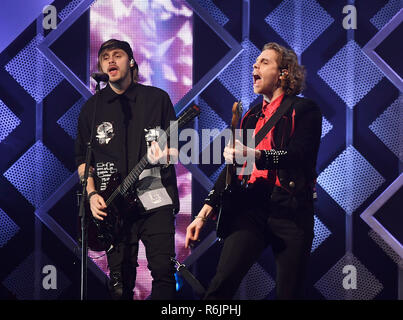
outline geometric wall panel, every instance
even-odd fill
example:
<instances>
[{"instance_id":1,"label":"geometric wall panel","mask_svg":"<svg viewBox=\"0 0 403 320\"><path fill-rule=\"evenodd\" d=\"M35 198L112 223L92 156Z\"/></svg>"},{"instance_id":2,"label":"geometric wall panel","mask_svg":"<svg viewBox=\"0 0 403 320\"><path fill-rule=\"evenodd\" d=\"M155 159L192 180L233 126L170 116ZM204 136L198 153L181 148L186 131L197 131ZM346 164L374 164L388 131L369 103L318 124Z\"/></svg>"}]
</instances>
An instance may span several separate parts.
<instances>
[{"instance_id":1,"label":"geometric wall panel","mask_svg":"<svg viewBox=\"0 0 403 320\"><path fill-rule=\"evenodd\" d=\"M253 91L253 87L252 66L261 52L257 48L250 40L246 39L242 43L243 51L235 58L233 62L226 67L219 75L217 78L221 83L237 100L241 100L243 102L244 110L248 110L250 105L258 96Z\"/></svg>"},{"instance_id":2,"label":"geometric wall panel","mask_svg":"<svg viewBox=\"0 0 403 320\"><path fill-rule=\"evenodd\" d=\"M2 100L0 100L0 117L1 121L0 130L0 142L4 140L20 123L21 122L18 117L16 117L12 111L4 104Z\"/></svg>"},{"instance_id":3,"label":"geometric wall panel","mask_svg":"<svg viewBox=\"0 0 403 320\"><path fill-rule=\"evenodd\" d=\"M322 127L321 140L333 127L333 126L323 115L322 120Z\"/></svg>"},{"instance_id":4,"label":"geometric wall panel","mask_svg":"<svg viewBox=\"0 0 403 320\"><path fill-rule=\"evenodd\" d=\"M0 208L0 248L4 246L20 229L14 222L13 220L9 218L7 214Z\"/></svg>"},{"instance_id":5,"label":"geometric wall panel","mask_svg":"<svg viewBox=\"0 0 403 320\"><path fill-rule=\"evenodd\" d=\"M383 74L367 56L363 52L359 46L354 40L351 40L318 71L318 75L323 79L346 104L348 107L353 108L384 76Z\"/></svg>"},{"instance_id":6,"label":"geometric wall panel","mask_svg":"<svg viewBox=\"0 0 403 320\"><path fill-rule=\"evenodd\" d=\"M221 132L224 129L228 126L222 119L219 115L217 115L209 105L199 96L198 102L199 106L202 111L198 119L198 128L199 140L201 148L202 152ZM202 139L203 135L203 129L208 129L212 133L217 132L211 135L209 140L205 139L207 138ZM217 129L218 130L213 131L213 129Z\"/></svg>"},{"instance_id":7,"label":"geometric wall panel","mask_svg":"<svg viewBox=\"0 0 403 320\"><path fill-rule=\"evenodd\" d=\"M403 133L403 119L401 118L403 102L403 95L401 95L369 126L369 127L380 140L403 162L403 143L402 139Z\"/></svg>"},{"instance_id":8,"label":"geometric wall panel","mask_svg":"<svg viewBox=\"0 0 403 320\"><path fill-rule=\"evenodd\" d=\"M77 130L77 126L79 114L82 106L85 102L85 98L81 98L59 119L57 122L72 139L76 139Z\"/></svg>"},{"instance_id":9,"label":"geometric wall panel","mask_svg":"<svg viewBox=\"0 0 403 320\"><path fill-rule=\"evenodd\" d=\"M371 239L391 258L395 263L399 265L402 270L403 268L403 258L398 255L382 238L382 237L377 234L374 230L370 230L368 234Z\"/></svg>"},{"instance_id":10,"label":"geometric wall panel","mask_svg":"<svg viewBox=\"0 0 403 320\"><path fill-rule=\"evenodd\" d=\"M321 187L344 209L346 213L351 215L385 180L378 172L351 144L347 149L342 152L326 169L321 172L317 180Z\"/></svg>"},{"instance_id":11,"label":"geometric wall panel","mask_svg":"<svg viewBox=\"0 0 403 320\"><path fill-rule=\"evenodd\" d=\"M332 17L314 0L303 1L285 0L265 18L266 23L270 25L288 44L295 51L297 55L301 55L334 21Z\"/></svg>"},{"instance_id":12,"label":"geometric wall panel","mask_svg":"<svg viewBox=\"0 0 403 320\"><path fill-rule=\"evenodd\" d=\"M261 300L265 298L275 287L275 282L273 279L259 263L254 263L250 269L243 279L233 299L238 300Z\"/></svg>"},{"instance_id":13,"label":"geometric wall panel","mask_svg":"<svg viewBox=\"0 0 403 320\"><path fill-rule=\"evenodd\" d=\"M327 227L321 222L319 218L315 215L314 218L314 237L311 249L311 252L314 252L321 244L324 241L331 235L331 233Z\"/></svg>"},{"instance_id":14,"label":"geometric wall panel","mask_svg":"<svg viewBox=\"0 0 403 320\"><path fill-rule=\"evenodd\" d=\"M213 17L216 22L222 26L224 26L229 20L227 16L214 4L212 0L197 0L197 1L200 5L202 7Z\"/></svg>"},{"instance_id":15,"label":"geometric wall panel","mask_svg":"<svg viewBox=\"0 0 403 320\"><path fill-rule=\"evenodd\" d=\"M218 177L224 168L225 167L225 163L223 163L216 171L209 176L209 179L214 183L215 183Z\"/></svg>"},{"instance_id":16,"label":"geometric wall panel","mask_svg":"<svg viewBox=\"0 0 403 320\"><path fill-rule=\"evenodd\" d=\"M64 20L75 8L78 4L82 2L82 0L73 0L67 4L58 14L58 17L62 20Z\"/></svg>"},{"instance_id":17,"label":"geometric wall panel","mask_svg":"<svg viewBox=\"0 0 403 320\"><path fill-rule=\"evenodd\" d=\"M370 20L371 23L379 30L381 30L386 23L390 21L395 14L401 9L402 5L402 4L401 0L390 0L383 8L378 11L378 13L373 16Z\"/></svg>"},{"instance_id":18,"label":"geometric wall panel","mask_svg":"<svg viewBox=\"0 0 403 320\"><path fill-rule=\"evenodd\" d=\"M13 58L9 62L5 67L8 73L33 97L38 104L64 79L60 73L42 54L36 47L43 41L43 36L37 35L34 39Z\"/></svg>"},{"instance_id":19,"label":"geometric wall panel","mask_svg":"<svg viewBox=\"0 0 403 320\"><path fill-rule=\"evenodd\" d=\"M39 140L19 159L3 174L17 190L37 209L45 202L48 198L71 174L64 166L51 152L43 143Z\"/></svg>"},{"instance_id":20,"label":"geometric wall panel","mask_svg":"<svg viewBox=\"0 0 403 320\"><path fill-rule=\"evenodd\" d=\"M56 270L56 288L45 289L42 282L44 278L50 272L46 270L44 272L42 267L49 265L54 265L48 257L41 252L39 257L35 257L35 253L33 253L29 256L7 276L3 283L6 288L15 295L18 300L32 300L36 298L43 300L56 300L65 289L70 286L71 282L60 269L55 266ZM35 270L35 264L39 259L40 263L39 270ZM37 277L39 277L38 289L35 286ZM39 297L36 297L36 290L38 290ZM35 275L35 271L36 271L40 274ZM45 283L48 284L48 283L45 278Z\"/></svg>"},{"instance_id":21,"label":"geometric wall panel","mask_svg":"<svg viewBox=\"0 0 403 320\"><path fill-rule=\"evenodd\" d=\"M383 290L383 286L373 274L351 253L348 253L334 265L314 286L327 300L372 300ZM350 267L343 272L345 266L354 266L356 270L356 287L351 288L350 286L345 286L348 288L344 288L343 284L346 285L345 281L352 278L353 274ZM352 284L352 281L347 284Z\"/></svg>"}]
</instances>

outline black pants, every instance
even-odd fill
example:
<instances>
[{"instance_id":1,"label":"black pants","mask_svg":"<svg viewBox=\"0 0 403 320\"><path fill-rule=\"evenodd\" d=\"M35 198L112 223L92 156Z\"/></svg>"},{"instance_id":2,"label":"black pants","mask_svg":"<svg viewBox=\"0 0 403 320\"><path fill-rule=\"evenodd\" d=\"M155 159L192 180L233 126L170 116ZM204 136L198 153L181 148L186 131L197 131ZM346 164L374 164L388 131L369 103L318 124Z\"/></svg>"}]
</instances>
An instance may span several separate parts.
<instances>
[{"instance_id":1,"label":"black pants","mask_svg":"<svg viewBox=\"0 0 403 320\"><path fill-rule=\"evenodd\" d=\"M124 234L120 243L107 254L108 265L110 270L110 279L109 288L113 299L132 299L134 286L135 286L137 261L139 245L139 239L143 242L145 248L148 265L152 278L152 286L151 299L158 300L167 300L174 299L176 290L176 283L174 275L175 269L169 258L175 257L175 245L174 234L175 236L174 216L172 210L161 210L145 216L134 216L125 220L124 229Z\"/></svg>"},{"instance_id":2,"label":"black pants","mask_svg":"<svg viewBox=\"0 0 403 320\"><path fill-rule=\"evenodd\" d=\"M204 297L209 300L220 299L232 299L242 280L250 268L258 259L266 247L270 244L274 254L276 266L276 299L303 299L303 293L305 274L313 238L313 227L314 223L313 212L301 212L297 215L285 217L275 217L270 215L270 209L254 206L243 210L234 217L233 232L225 239L216 273Z\"/></svg>"}]
</instances>

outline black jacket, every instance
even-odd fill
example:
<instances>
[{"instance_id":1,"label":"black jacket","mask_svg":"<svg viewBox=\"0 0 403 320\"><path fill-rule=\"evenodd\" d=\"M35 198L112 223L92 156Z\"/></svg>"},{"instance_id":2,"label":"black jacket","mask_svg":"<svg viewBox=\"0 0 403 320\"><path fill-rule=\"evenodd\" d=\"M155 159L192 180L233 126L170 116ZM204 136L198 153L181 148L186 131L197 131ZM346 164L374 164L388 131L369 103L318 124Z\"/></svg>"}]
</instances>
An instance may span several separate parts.
<instances>
[{"instance_id":1,"label":"black jacket","mask_svg":"<svg viewBox=\"0 0 403 320\"><path fill-rule=\"evenodd\" d=\"M266 199L270 202L271 211L275 212L306 209L304 210L313 210L313 189L316 177L316 161L321 137L322 115L316 103L311 100L294 96L285 96L281 104L284 104L287 99L293 99L294 101L286 114L277 122L273 132L275 149L262 151L262 157L256 163L257 170L272 169L277 170L277 175L282 187L267 188L270 193ZM215 207L219 204L220 192L225 188L225 168L221 173L214 186L204 202ZM241 121L241 129L254 129L263 105L259 103L251 108Z\"/></svg>"},{"instance_id":2,"label":"black jacket","mask_svg":"<svg viewBox=\"0 0 403 320\"><path fill-rule=\"evenodd\" d=\"M176 120L176 116L170 99L167 93L159 88L134 83L121 95L116 94L111 88L109 84L98 93L91 97L84 105L80 113L78 124L78 131L75 146L75 160L77 166L85 162L86 144L90 138L91 124L96 101L97 105L92 153L93 155L91 164L95 169L98 177L97 190L104 189L112 172L120 172L124 178L136 165L146 153L145 129L153 128L159 125L164 131L168 128L171 120ZM175 170L174 166L170 165L166 168L161 168L161 180L173 202L175 211L179 211L179 202Z\"/></svg>"}]
</instances>

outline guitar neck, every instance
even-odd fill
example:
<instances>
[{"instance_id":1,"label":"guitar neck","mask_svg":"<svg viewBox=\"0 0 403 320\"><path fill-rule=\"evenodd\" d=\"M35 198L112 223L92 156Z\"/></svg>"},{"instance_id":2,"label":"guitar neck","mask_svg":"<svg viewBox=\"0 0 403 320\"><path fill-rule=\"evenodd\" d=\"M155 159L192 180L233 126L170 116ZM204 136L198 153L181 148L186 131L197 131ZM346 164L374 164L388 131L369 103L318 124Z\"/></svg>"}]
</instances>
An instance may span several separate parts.
<instances>
[{"instance_id":1,"label":"guitar neck","mask_svg":"<svg viewBox=\"0 0 403 320\"><path fill-rule=\"evenodd\" d=\"M106 201L107 207L114 200L117 195L121 194L125 194L128 190L138 179L141 174L147 166L149 164L147 154L141 158L138 164L134 167L123 181L116 189ZM171 134L172 130L177 130L200 113L200 108L193 106L183 113L178 120L171 124L165 132L161 136L158 140L158 143L161 149L166 143Z\"/></svg>"},{"instance_id":2,"label":"guitar neck","mask_svg":"<svg viewBox=\"0 0 403 320\"><path fill-rule=\"evenodd\" d=\"M226 186L227 186L231 185L232 181L233 173L234 175L235 164L233 163L231 164L227 164L226 167ZM231 126L231 138L230 136L231 141L231 145L234 149L235 143L235 127ZM234 160L235 162L235 159Z\"/></svg>"},{"instance_id":3,"label":"guitar neck","mask_svg":"<svg viewBox=\"0 0 403 320\"><path fill-rule=\"evenodd\" d=\"M141 174L147 166L149 164L147 154L145 154L138 163L130 172L119 186L111 195L106 201L106 205L108 206L114 200L117 195L122 194L122 195L126 193L130 187L132 185L136 182ZM168 132L163 135L164 138L160 139L165 141L160 141L158 142L160 146L160 147L165 144L165 142L170 135L170 131L169 133L170 128L168 128Z\"/></svg>"}]
</instances>

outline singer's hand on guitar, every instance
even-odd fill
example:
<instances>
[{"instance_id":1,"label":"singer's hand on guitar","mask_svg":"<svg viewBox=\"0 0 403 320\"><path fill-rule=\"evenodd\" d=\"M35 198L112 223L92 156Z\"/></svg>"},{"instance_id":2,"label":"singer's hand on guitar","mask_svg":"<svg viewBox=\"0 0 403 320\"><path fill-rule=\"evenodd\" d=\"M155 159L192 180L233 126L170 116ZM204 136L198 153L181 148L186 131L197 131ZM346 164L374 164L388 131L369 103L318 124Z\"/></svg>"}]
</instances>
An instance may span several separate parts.
<instances>
[{"instance_id":1,"label":"singer's hand on guitar","mask_svg":"<svg viewBox=\"0 0 403 320\"><path fill-rule=\"evenodd\" d=\"M235 140L235 146L231 147L229 143L224 149L223 155L225 159L226 163L236 163L241 165L246 161L250 159L254 160L260 158L261 153L259 150L248 147L242 144L239 140Z\"/></svg>"},{"instance_id":2,"label":"singer's hand on guitar","mask_svg":"<svg viewBox=\"0 0 403 320\"><path fill-rule=\"evenodd\" d=\"M90 199L90 207L92 214L94 218L99 220L103 220L103 217L105 217L108 215L103 211L107 207L103 197L98 194L94 194Z\"/></svg>"},{"instance_id":3,"label":"singer's hand on guitar","mask_svg":"<svg viewBox=\"0 0 403 320\"><path fill-rule=\"evenodd\" d=\"M211 213L213 209L214 208L207 204L205 204L200 211L191 224L187 227L186 232L185 244L185 248L188 248L191 243L198 240L199 238L200 232L204 225L207 219L207 218Z\"/></svg>"}]
</instances>

